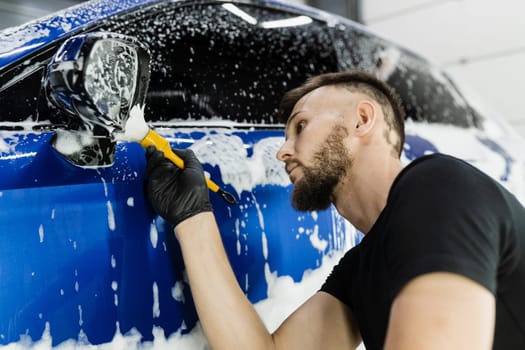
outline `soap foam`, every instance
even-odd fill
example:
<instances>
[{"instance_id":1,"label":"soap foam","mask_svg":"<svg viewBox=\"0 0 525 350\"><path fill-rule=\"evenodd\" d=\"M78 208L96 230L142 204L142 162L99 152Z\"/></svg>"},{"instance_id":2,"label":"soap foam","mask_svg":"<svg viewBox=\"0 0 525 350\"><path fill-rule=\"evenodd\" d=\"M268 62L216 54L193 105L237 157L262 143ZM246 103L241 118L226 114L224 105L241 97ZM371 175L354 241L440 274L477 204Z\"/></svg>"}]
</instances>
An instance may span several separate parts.
<instances>
[{"instance_id":1,"label":"soap foam","mask_svg":"<svg viewBox=\"0 0 525 350\"><path fill-rule=\"evenodd\" d=\"M9 145L2 139L4 138L0 138L0 153L8 153L10 149Z\"/></svg>"},{"instance_id":2,"label":"soap foam","mask_svg":"<svg viewBox=\"0 0 525 350\"><path fill-rule=\"evenodd\" d=\"M149 128L145 121L144 116L144 106L135 105L131 110L129 114L129 117L125 124L124 133L118 133L116 136L117 140L122 141L136 142L140 142L148 134Z\"/></svg>"},{"instance_id":3,"label":"soap foam","mask_svg":"<svg viewBox=\"0 0 525 350\"><path fill-rule=\"evenodd\" d=\"M253 154L249 158L242 139L238 136L225 133L209 134L194 143L191 148L195 153L200 161L220 168L222 181L226 184L230 184L235 190L238 196L244 191L251 191L256 185L279 185L285 187L290 185L290 181L282 163L276 159L275 154L284 141L284 137L270 137L262 140L256 143L253 148Z\"/></svg>"},{"instance_id":4,"label":"soap foam","mask_svg":"<svg viewBox=\"0 0 525 350\"><path fill-rule=\"evenodd\" d=\"M72 155L81 152L85 148L90 146L94 144L94 138L92 137L92 133L85 131L77 131L57 130L56 132L57 136L54 141L54 145L55 149L61 154L66 155Z\"/></svg>"}]
</instances>

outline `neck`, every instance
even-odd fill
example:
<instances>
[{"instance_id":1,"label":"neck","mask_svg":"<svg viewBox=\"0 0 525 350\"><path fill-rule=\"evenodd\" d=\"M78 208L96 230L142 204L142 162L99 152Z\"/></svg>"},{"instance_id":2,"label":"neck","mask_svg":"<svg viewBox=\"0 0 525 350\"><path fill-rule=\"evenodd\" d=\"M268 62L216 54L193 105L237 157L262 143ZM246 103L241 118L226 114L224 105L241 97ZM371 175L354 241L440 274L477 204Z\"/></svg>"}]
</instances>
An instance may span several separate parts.
<instances>
[{"instance_id":1,"label":"neck","mask_svg":"<svg viewBox=\"0 0 525 350\"><path fill-rule=\"evenodd\" d=\"M338 212L360 231L366 235L375 223L386 204L390 189L395 179L401 171L403 167L400 160L388 154L382 157L375 153L354 159L352 169L343 181L342 180L334 192L334 198L333 202Z\"/></svg>"}]
</instances>

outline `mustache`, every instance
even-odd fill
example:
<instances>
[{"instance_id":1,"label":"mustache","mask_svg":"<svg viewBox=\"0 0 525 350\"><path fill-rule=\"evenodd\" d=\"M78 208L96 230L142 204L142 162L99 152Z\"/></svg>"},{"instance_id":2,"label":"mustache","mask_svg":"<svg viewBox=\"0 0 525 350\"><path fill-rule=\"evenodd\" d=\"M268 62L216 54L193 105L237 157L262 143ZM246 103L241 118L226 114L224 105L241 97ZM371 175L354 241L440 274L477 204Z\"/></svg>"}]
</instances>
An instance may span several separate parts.
<instances>
[{"instance_id":1,"label":"mustache","mask_svg":"<svg viewBox=\"0 0 525 350\"><path fill-rule=\"evenodd\" d=\"M287 173L289 173L291 169L293 169L300 166L301 167L305 168L304 164L299 160L295 159L288 159L287 161L286 159L284 166Z\"/></svg>"}]
</instances>

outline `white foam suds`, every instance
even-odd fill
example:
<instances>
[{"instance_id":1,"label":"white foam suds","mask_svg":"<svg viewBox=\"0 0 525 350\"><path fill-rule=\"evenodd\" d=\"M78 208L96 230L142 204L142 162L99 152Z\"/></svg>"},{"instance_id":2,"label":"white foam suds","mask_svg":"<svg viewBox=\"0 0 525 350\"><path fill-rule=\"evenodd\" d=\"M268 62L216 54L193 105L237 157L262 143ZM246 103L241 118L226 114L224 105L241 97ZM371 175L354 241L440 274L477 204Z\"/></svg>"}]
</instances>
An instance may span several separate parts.
<instances>
[{"instance_id":1,"label":"white foam suds","mask_svg":"<svg viewBox=\"0 0 525 350\"><path fill-rule=\"evenodd\" d=\"M264 232L261 234L262 248L263 256L265 260L268 260L268 243L267 238L265 233Z\"/></svg>"},{"instance_id":2,"label":"white foam suds","mask_svg":"<svg viewBox=\"0 0 525 350\"><path fill-rule=\"evenodd\" d=\"M84 323L82 315L83 315L82 305L78 305L79 321L78 323L81 328L83 324Z\"/></svg>"},{"instance_id":3,"label":"white foam suds","mask_svg":"<svg viewBox=\"0 0 525 350\"><path fill-rule=\"evenodd\" d=\"M250 191L257 185L273 185L288 186L290 181L284 169L283 163L277 160L275 155L280 146L285 140L281 137L274 137L266 138L256 143L253 148L253 155L249 157L241 138L237 136L224 133L218 133L214 134L209 134L194 143L190 148L194 151L201 162L219 166L221 170L221 175L223 182L232 186L239 196L244 191Z\"/></svg>"},{"instance_id":4,"label":"white foam suds","mask_svg":"<svg viewBox=\"0 0 525 350\"><path fill-rule=\"evenodd\" d=\"M268 298L259 302L254 305L258 313L269 330L271 332L275 331L280 324L295 310L318 290L330 272L334 264L336 264L342 256L344 252L335 252L331 255L324 256L320 268L313 270L308 270L304 272L301 282L294 282L290 276L277 276L277 272L270 272L269 265L265 264L265 276L268 283Z\"/></svg>"},{"instance_id":5,"label":"white foam suds","mask_svg":"<svg viewBox=\"0 0 525 350\"><path fill-rule=\"evenodd\" d=\"M260 227L262 231L261 234L261 239L263 256L265 260L268 260L268 242L267 237L265 231L264 217L259 205L257 201L255 196L252 194L253 203L254 203L256 209Z\"/></svg>"},{"instance_id":6,"label":"white foam suds","mask_svg":"<svg viewBox=\"0 0 525 350\"><path fill-rule=\"evenodd\" d=\"M328 241L319 239L319 226L316 224L313 229L311 233L309 235L309 239L313 247L320 251L320 252L324 252L328 246Z\"/></svg>"},{"instance_id":7,"label":"white foam suds","mask_svg":"<svg viewBox=\"0 0 525 350\"><path fill-rule=\"evenodd\" d=\"M185 299L183 291L184 289L184 283L181 281L176 281L175 285L174 286L171 291L171 294L174 299L175 300L179 302L185 303Z\"/></svg>"},{"instance_id":8,"label":"white foam suds","mask_svg":"<svg viewBox=\"0 0 525 350\"><path fill-rule=\"evenodd\" d=\"M44 242L44 229L42 224L41 223L38 229L39 237L39 242L42 243Z\"/></svg>"},{"instance_id":9,"label":"white foam suds","mask_svg":"<svg viewBox=\"0 0 525 350\"><path fill-rule=\"evenodd\" d=\"M152 306L153 317L156 318L160 317L160 312L159 293L158 286L156 282L154 282L153 285L152 289L153 295L153 308Z\"/></svg>"},{"instance_id":10,"label":"white foam suds","mask_svg":"<svg viewBox=\"0 0 525 350\"><path fill-rule=\"evenodd\" d=\"M50 32L49 29L43 28L38 29L29 27L22 30L16 30L19 28L15 27L13 28L8 28L4 30L1 37L2 41L2 47L0 51L2 53L8 52L17 48L23 45L27 45L29 49L29 47L33 46L37 46L41 44L28 45L27 43L33 40L48 37Z\"/></svg>"},{"instance_id":11,"label":"white foam suds","mask_svg":"<svg viewBox=\"0 0 525 350\"><path fill-rule=\"evenodd\" d=\"M385 50L379 53L379 56L381 64L378 68L378 72L377 73L380 78L386 81L396 69L399 65L399 61L401 57L401 51L396 47L391 46L386 48Z\"/></svg>"},{"instance_id":12,"label":"white foam suds","mask_svg":"<svg viewBox=\"0 0 525 350\"><path fill-rule=\"evenodd\" d=\"M158 239L158 232L154 221L150 225L150 241L153 248L155 248L157 247Z\"/></svg>"},{"instance_id":13,"label":"white foam suds","mask_svg":"<svg viewBox=\"0 0 525 350\"><path fill-rule=\"evenodd\" d=\"M116 135L117 140L123 141L136 142L140 142L148 134L149 128L145 121L144 116L144 106L135 105L130 111L128 120L126 122L124 129L124 133L120 133Z\"/></svg>"},{"instance_id":14,"label":"white foam suds","mask_svg":"<svg viewBox=\"0 0 525 350\"><path fill-rule=\"evenodd\" d=\"M118 286L118 282L114 281L112 281L111 287L114 292L114 304L117 308L118 306L118 296L117 292Z\"/></svg>"},{"instance_id":15,"label":"white foam suds","mask_svg":"<svg viewBox=\"0 0 525 350\"><path fill-rule=\"evenodd\" d=\"M104 195L107 199L108 195L108 188L107 183L105 179L102 175L98 168L96 171L100 177L101 183L102 183L104 192Z\"/></svg>"},{"instance_id":16,"label":"white foam suds","mask_svg":"<svg viewBox=\"0 0 525 350\"><path fill-rule=\"evenodd\" d=\"M116 228L115 217L112 206L111 202L108 199L107 204L107 211L108 227L111 231L115 231Z\"/></svg>"},{"instance_id":17,"label":"white foam suds","mask_svg":"<svg viewBox=\"0 0 525 350\"><path fill-rule=\"evenodd\" d=\"M75 131L57 130L56 132L57 136L54 140L54 147L60 154L67 155L72 155L81 151L85 148L92 145L95 141L92 135L92 133L88 132Z\"/></svg>"},{"instance_id":18,"label":"white foam suds","mask_svg":"<svg viewBox=\"0 0 525 350\"><path fill-rule=\"evenodd\" d=\"M108 227L111 231L115 231L116 227L116 224L115 217L111 201L108 199L106 202L107 212L107 217ZM101 182L103 186L104 196L107 198L109 198L109 192L107 183L106 179L102 176L102 174L99 169L96 169L96 171L100 177Z\"/></svg>"},{"instance_id":19,"label":"white foam suds","mask_svg":"<svg viewBox=\"0 0 525 350\"><path fill-rule=\"evenodd\" d=\"M236 239L236 243L237 255L239 256L241 255L241 251L240 234L240 228L239 221L238 217L235 221L235 227Z\"/></svg>"},{"instance_id":20,"label":"white foam suds","mask_svg":"<svg viewBox=\"0 0 525 350\"><path fill-rule=\"evenodd\" d=\"M5 156L0 156L0 160L14 160L24 158L31 158L36 156L38 154L35 152L29 152L27 153L22 153Z\"/></svg>"},{"instance_id":21,"label":"white foam suds","mask_svg":"<svg viewBox=\"0 0 525 350\"><path fill-rule=\"evenodd\" d=\"M1 138L0 139L0 153L8 153L10 150L10 148L8 144Z\"/></svg>"},{"instance_id":22,"label":"white foam suds","mask_svg":"<svg viewBox=\"0 0 525 350\"><path fill-rule=\"evenodd\" d=\"M13 343L3 346L0 345L0 349L5 350L111 350L169 350L176 349L199 350L210 350L199 323L197 323L190 333L182 335L181 332L187 329L186 325L183 323L178 331L166 339L163 328L159 327L153 327L152 331L153 337L153 341L141 342L142 336L134 327L123 336L117 321L115 334L111 342L95 345L90 344L87 340L84 331L79 332L78 340L67 340L53 347L51 333L52 326L46 323L45 329L40 340L36 342L32 342L30 337L26 335L21 335L21 340L17 343Z\"/></svg>"}]
</instances>

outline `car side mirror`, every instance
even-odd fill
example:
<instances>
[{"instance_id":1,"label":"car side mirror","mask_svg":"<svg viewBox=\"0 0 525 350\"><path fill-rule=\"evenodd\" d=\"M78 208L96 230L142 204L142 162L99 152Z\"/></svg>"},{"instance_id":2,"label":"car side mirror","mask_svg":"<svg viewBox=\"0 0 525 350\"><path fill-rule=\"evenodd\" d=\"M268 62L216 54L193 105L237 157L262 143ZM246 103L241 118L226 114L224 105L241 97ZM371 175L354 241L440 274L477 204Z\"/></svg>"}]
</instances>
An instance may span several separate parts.
<instances>
[{"instance_id":1,"label":"car side mirror","mask_svg":"<svg viewBox=\"0 0 525 350\"><path fill-rule=\"evenodd\" d=\"M62 44L48 65L45 80L45 90L50 104L66 117L65 127L57 131L51 145L69 161L78 166L89 167L107 166L113 164L116 145L114 134L123 130L131 109L137 105L144 105L149 79L150 55L148 49L134 37L108 32L94 32L71 37Z\"/></svg>"}]
</instances>

